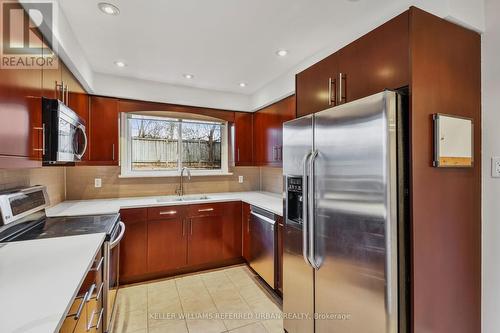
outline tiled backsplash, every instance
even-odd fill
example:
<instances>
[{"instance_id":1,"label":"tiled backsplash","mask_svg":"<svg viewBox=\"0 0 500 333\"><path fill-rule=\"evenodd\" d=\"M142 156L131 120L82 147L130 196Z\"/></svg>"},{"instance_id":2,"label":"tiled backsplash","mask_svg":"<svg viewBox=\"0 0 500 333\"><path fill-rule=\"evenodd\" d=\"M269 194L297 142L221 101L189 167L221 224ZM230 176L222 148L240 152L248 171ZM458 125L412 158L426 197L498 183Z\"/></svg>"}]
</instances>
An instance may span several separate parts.
<instances>
[{"instance_id":1,"label":"tiled backsplash","mask_svg":"<svg viewBox=\"0 0 500 333\"><path fill-rule=\"evenodd\" d=\"M42 167L44 168L26 169L0 169L0 190L3 190L16 187L39 185L46 185L51 203L53 205L65 200L65 167Z\"/></svg>"},{"instance_id":2,"label":"tiled backsplash","mask_svg":"<svg viewBox=\"0 0 500 333\"><path fill-rule=\"evenodd\" d=\"M282 193L283 189L283 181L282 168L272 167L261 167L261 190L264 191L278 193Z\"/></svg>"},{"instance_id":3,"label":"tiled backsplash","mask_svg":"<svg viewBox=\"0 0 500 333\"><path fill-rule=\"evenodd\" d=\"M47 167L32 169L8 170L0 170L0 190L21 186L40 185L47 185L51 206L65 200L75 200L141 196L174 195L179 183L178 177L168 178L119 178L120 168L113 166L81 166L77 167ZM197 176L185 181L185 194L192 194L211 193L218 192L255 191L259 190L277 193L282 193L282 169L270 167L237 167L232 170L234 174L230 176ZM94 188L94 178L102 178L102 188ZM237 176L244 176L244 182L240 184Z\"/></svg>"},{"instance_id":4,"label":"tiled backsplash","mask_svg":"<svg viewBox=\"0 0 500 333\"><path fill-rule=\"evenodd\" d=\"M174 195L179 185L179 177L151 178L119 178L120 168L115 166L81 166L77 167L67 167L67 174L66 191L68 200L92 199L122 197ZM193 176L190 181L185 178L184 189L186 194L193 194L223 192L250 191L255 191L260 189L260 173L258 167L236 167L231 171L235 174L228 176ZM94 188L94 178L102 178L102 188ZM244 176L244 182L240 184L237 179L239 175Z\"/></svg>"}]
</instances>

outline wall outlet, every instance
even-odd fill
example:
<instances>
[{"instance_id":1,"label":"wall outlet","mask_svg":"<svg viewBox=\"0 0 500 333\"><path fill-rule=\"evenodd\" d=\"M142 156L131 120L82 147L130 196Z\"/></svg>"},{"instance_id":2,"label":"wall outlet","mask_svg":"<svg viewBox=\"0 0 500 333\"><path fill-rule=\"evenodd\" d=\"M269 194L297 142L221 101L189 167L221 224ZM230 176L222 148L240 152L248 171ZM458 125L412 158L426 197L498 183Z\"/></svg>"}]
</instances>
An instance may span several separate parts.
<instances>
[{"instance_id":1,"label":"wall outlet","mask_svg":"<svg viewBox=\"0 0 500 333\"><path fill-rule=\"evenodd\" d=\"M101 188L102 186L102 179L100 178L95 178L94 183L95 188Z\"/></svg>"},{"instance_id":2,"label":"wall outlet","mask_svg":"<svg viewBox=\"0 0 500 333\"><path fill-rule=\"evenodd\" d=\"M242 176L238 176L238 181L239 183L243 183L244 181L244 177Z\"/></svg>"},{"instance_id":3,"label":"wall outlet","mask_svg":"<svg viewBox=\"0 0 500 333\"><path fill-rule=\"evenodd\" d=\"M495 178L500 178L500 157L492 157L492 177Z\"/></svg>"}]
</instances>

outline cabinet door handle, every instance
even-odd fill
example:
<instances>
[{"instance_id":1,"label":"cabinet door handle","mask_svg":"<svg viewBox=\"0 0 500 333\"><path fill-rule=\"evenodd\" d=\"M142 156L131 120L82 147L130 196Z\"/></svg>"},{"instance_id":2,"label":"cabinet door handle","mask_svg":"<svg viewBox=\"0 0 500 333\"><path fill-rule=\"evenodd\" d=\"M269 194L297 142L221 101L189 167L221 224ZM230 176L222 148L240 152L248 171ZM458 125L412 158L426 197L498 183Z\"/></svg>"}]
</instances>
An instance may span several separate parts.
<instances>
[{"instance_id":1,"label":"cabinet door handle","mask_svg":"<svg viewBox=\"0 0 500 333\"><path fill-rule=\"evenodd\" d=\"M96 296L96 300L98 301L102 295L103 288L104 286L104 282L101 282L101 284L99 288L98 292Z\"/></svg>"},{"instance_id":2,"label":"cabinet door handle","mask_svg":"<svg viewBox=\"0 0 500 333\"><path fill-rule=\"evenodd\" d=\"M329 81L329 95L328 93L329 98L328 105L331 106L333 105L334 107L336 104L336 79L332 79L330 76ZM333 97L332 95L333 93Z\"/></svg>"},{"instance_id":3,"label":"cabinet door handle","mask_svg":"<svg viewBox=\"0 0 500 333\"><path fill-rule=\"evenodd\" d=\"M347 102L346 89L346 74L340 73L339 74L339 104L343 104L343 103ZM344 82L344 85L341 83Z\"/></svg>"},{"instance_id":4,"label":"cabinet door handle","mask_svg":"<svg viewBox=\"0 0 500 333\"><path fill-rule=\"evenodd\" d=\"M168 211L162 211L158 214L161 215L173 215L177 214L177 211L175 210L172 210Z\"/></svg>"},{"instance_id":5,"label":"cabinet door handle","mask_svg":"<svg viewBox=\"0 0 500 333\"><path fill-rule=\"evenodd\" d=\"M104 260L104 257L105 256L101 257L98 263L95 267L91 268L91 271L100 271L102 265Z\"/></svg>"},{"instance_id":6,"label":"cabinet door handle","mask_svg":"<svg viewBox=\"0 0 500 333\"><path fill-rule=\"evenodd\" d=\"M241 149L237 148L237 160L239 163L240 159L240 150Z\"/></svg>"},{"instance_id":7,"label":"cabinet door handle","mask_svg":"<svg viewBox=\"0 0 500 333\"><path fill-rule=\"evenodd\" d=\"M115 159L115 144L112 144L112 161L116 160Z\"/></svg>"},{"instance_id":8,"label":"cabinet door handle","mask_svg":"<svg viewBox=\"0 0 500 333\"><path fill-rule=\"evenodd\" d=\"M207 208L203 209L198 209L198 212L207 212L214 211L214 208Z\"/></svg>"},{"instance_id":9,"label":"cabinet door handle","mask_svg":"<svg viewBox=\"0 0 500 333\"><path fill-rule=\"evenodd\" d=\"M188 221L184 220L182 222L182 236L184 239L185 235L185 225L187 222Z\"/></svg>"},{"instance_id":10,"label":"cabinet door handle","mask_svg":"<svg viewBox=\"0 0 500 333\"><path fill-rule=\"evenodd\" d=\"M189 221L190 225L190 235L194 234L193 233L193 228L192 223L193 225L192 220Z\"/></svg>"}]
</instances>

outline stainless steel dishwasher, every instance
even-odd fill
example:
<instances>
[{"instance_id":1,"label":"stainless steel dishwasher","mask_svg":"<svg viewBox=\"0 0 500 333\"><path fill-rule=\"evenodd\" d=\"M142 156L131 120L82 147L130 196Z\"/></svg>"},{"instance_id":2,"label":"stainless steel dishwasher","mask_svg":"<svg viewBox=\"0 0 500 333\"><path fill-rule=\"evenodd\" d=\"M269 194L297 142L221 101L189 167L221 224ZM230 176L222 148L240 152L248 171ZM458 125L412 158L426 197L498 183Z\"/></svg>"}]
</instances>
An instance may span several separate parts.
<instances>
[{"instance_id":1,"label":"stainless steel dishwasher","mask_svg":"<svg viewBox=\"0 0 500 333\"><path fill-rule=\"evenodd\" d=\"M276 218L275 214L257 207L251 205L250 226L250 259L249 263L251 268L256 272L266 281L268 285L274 288L275 282L275 260L276 256L275 237L275 226Z\"/></svg>"}]
</instances>

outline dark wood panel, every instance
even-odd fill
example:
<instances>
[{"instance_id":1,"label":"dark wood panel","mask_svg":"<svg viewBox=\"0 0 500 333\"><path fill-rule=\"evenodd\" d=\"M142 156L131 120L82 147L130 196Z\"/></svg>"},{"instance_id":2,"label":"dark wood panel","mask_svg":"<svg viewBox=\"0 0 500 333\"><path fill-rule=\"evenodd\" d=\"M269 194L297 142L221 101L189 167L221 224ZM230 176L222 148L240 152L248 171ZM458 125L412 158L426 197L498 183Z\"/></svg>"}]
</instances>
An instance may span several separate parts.
<instances>
[{"instance_id":1,"label":"dark wood panel","mask_svg":"<svg viewBox=\"0 0 500 333\"><path fill-rule=\"evenodd\" d=\"M337 102L344 103L377 93L387 89L395 89L409 85L409 13L405 12L384 24L343 48L338 53L338 71L346 76L342 83L342 96L337 88ZM336 77L338 88L340 81L339 73Z\"/></svg>"},{"instance_id":2,"label":"dark wood panel","mask_svg":"<svg viewBox=\"0 0 500 333\"><path fill-rule=\"evenodd\" d=\"M118 100L113 98L90 96L90 160L99 164L114 165L118 165L119 154L118 137L118 120L119 116L118 107Z\"/></svg>"},{"instance_id":3,"label":"dark wood panel","mask_svg":"<svg viewBox=\"0 0 500 333\"><path fill-rule=\"evenodd\" d=\"M282 148L283 144L282 131L282 126L284 122L295 118L295 94L258 111L254 115L254 153L255 163L259 165L282 166Z\"/></svg>"},{"instance_id":4,"label":"dark wood panel","mask_svg":"<svg viewBox=\"0 0 500 333\"><path fill-rule=\"evenodd\" d=\"M187 241L186 224L182 216L175 216L169 217L165 217L161 220L152 220L148 221L148 249L147 258L148 272L159 272L182 268L187 265Z\"/></svg>"},{"instance_id":5,"label":"dark wood panel","mask_svg":"<svg viewBox=\"0 0 500 333\"><path fill-rule=\"evenodd\" d=\"M239 112L235 112L235 159L235 166L249 166L253 165L253 113Z\"/></svg>"},{"instance_id":6,"label":"dark wood panel","mask_svg":"<svg viewBox=\"0 0 500 333\"><path fill-rule=\"evenodd\" d=\"M299 117L324 110L335 105L336 89L336 79L338 71L338 54L333 54L296 75L296 115Z\"/></svg>"},{"instance_id":7,"label":"dark wood panel","mask_svg":"<svg viewBox=\"0 0 500 333\"><path fill-rule=\"evenodd\" d=\"M200 204L190 205L187 207L188 213L187 211L188 217L214 216L223 216L229 213L232 208L233 202L227 202L223 203L212 203Z\"/></svg>"},{"instance_id":8,"label":"dark wood panel","mask_svg":"<svg viewBox=\"0 0 500 333\"><path fill-rule=\"evenodd\" d=\"M148 208L148 213L147 213L149 221L156 220L163 220L167 219L178 218L182 219L185 217L185 213L188 207L181 205L177 205L175 206L168 206L154 207Z\"/></svg>"},{"instance_id":9,"label":"dark wood panel","mask_svg":"<svg viewBox=\"0 0 500 333\"><path fill-rule=\"evenodd\" d=\"M241 215L242 209L241 202L233 202L228 205L225 205L226 207L224 216L222 217L223 221L223 248L222 259L228 259L240 257L242 256L242 224Z\"/></svg>"},{"instance_id":10,"label":"dark wood panel","mask_svg":"<svg viewBox=\"0 0 500 333\"><path fill-rule=\"evenodd\" d=\"M147 273L147 253L148 245L147 216L147 211L144 207L137 209L126 209L120 211L121 219L126 224L126 230L123 238L120 244L120 281L126 281Z\"/></svg>"},{"instance_id":11,"label":"dark wood panel","mask_svg":"<svg viewBox=\"0 0 500 333\"><path fill-rule=\"evenodd\" d=\"M411 67L411 105L412 231L412 259L413 332L443 332L466 333L481 331L481 41L480 35L412 7L410 15ZM468 117L474 119L474 167L470 169L440 169L432 167L433 147L432 114L438 112Z\"/></svg>"},{"instance_id":12,"label":"dark wood panel","mask_svg":"<svg viewBox=\"0 0 500 333\"><path fill-rule=\"evenodd\" d=\"M234 122L234 112L232 111L223 110L208 108L162 103L150 102L133 100L129 100L121 99L119 102L119 111L122 112L154 111L163 111L185 113L190 113L204 115L231 122Z\"/></svg>"},{"instance_id":13,"label":"dark wood panel","mask_svg":"<svg viewBox=\"0 0 500 333\"><path fill-rule=\"evenodd\" d=\"M62 100L62 92L60 88L55 86L61 83L62 79L62 67L63 63L57 55L51 50L49 45L44 44L44 49L43 53L45 57L51 57L54 64L58 64L55 66L47 67L43 68L42 92L42 96L46 98Z\"/></svg>"},{"instance_id":14,"label":"dark wood panel","mask_svg":"<svg viewBox=\"0 0 500 333\"><path fill-rule=\"evenodd\" d=\"M0 168L23 167L36 167L41 166L41 156L40 152L33 149L40 149L42 145L41 140L41 101L42 69L37 69L19 68L17 69L0 69ZM31 46L37 45L42 48L42 37L37 38L30 38ZM11 43L23 43L23 40L16 40L17 36L13 33ZM26 14L25 21L29 20Z\"/></svg>"},{"instance_id":15,"label":"dark wood panel","mask_svg":"<svg viewBox=\"0 0 500 333\"><path fill-rule=\"evenodd\" d=\"M249 204L243 202L242 205L242 254L244 259L248 262L249 262L250 258L250 213L251 209Z\"/></svg>"},{"instance_id":16,"label":"dark wood panel","mask_svg":"<svg viewBox=\"0 0 500 333\"><path fill-rule=\"evenodd\" d=\"M204 264L216 261L221 260L223 252L223 222L221 216L206 216L202 217L194 217L189 219L189 235L188 258L188 265L195 265Z\"/></svg>"}]
</instances>

